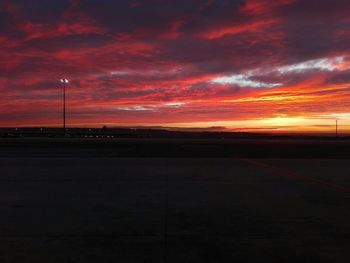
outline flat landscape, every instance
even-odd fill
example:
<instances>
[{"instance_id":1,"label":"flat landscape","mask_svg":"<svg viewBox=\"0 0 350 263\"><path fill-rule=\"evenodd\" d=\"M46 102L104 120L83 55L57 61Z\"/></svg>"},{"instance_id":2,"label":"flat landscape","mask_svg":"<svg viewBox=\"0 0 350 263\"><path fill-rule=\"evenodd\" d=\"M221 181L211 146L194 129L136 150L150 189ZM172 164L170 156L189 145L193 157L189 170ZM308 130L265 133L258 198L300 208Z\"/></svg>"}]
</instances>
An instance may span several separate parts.
<instances>
[{"instance_id":1,"label":"flat landscape","mask_svg":"<svg viewBox=\"0 0 350 263\"><path fill-rule=\"evenodd\" d=\"M168 138L164 139L150 138L119 138L113 139L97 138L89 138L85 139L79 138L0 138L0 156L29 157L27 156L44 157L167 157L198 158L202 157L209 158L298 158L307 158L350 159L350 138L315 138L311 139L293 138L283 137L285 138L263 138L209 139L178 139Z\"/></svg>"},{"instance_id":2,"label":"flat landscape","mask_svg":"<svg viewBox=\"0 0 350 263\"><path fill-rule=\"evenodd\" d=\"M88 141L75 140L1 139L0 162L1 167L0 184L0 262L24 262L28 263L55 262L211 262L350 262L350 161L347 157L350 144L345 141L227 141L192 141L180 140L164 141L160 140Z\"/></svg>"}]
</instances>

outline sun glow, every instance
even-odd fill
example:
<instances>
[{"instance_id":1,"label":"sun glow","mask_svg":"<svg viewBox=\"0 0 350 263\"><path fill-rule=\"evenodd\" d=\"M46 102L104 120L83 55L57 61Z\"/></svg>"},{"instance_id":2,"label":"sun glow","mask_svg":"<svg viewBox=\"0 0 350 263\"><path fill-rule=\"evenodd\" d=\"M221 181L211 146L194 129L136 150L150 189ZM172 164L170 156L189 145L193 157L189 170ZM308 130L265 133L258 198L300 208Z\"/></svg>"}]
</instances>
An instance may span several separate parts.
<instances>
[{"instance_id":1,"label":"sun glow","mask_svg":"<svg viewBox=\"0 0 350 263\"><path fill-rule=\"evenodd\" d=\"M204 128L220 127L230 131L262 132L275 133L328 133L330 134L334 132L335 124L335 119L331 116L325 116L317 115L313 117L297 116L290 116L282 114L266 118L259 118L253 119L213 121L182 123L156 124L172 128ZM345 134L350 134L350 118L343 118L340 124L341 131ZM344 113L340 116L350 116Z\"/></svg>"},{"instance_id":2,"label":"sun glow","mask_svg":"<svg viewBox=\"0 0 350 263\"><path fill-rule=\"evenodd\" d=\"M282 115L280 116L261 120L261 122L265 123L267 125L276 126L274 127L287 126L296 126L309 125L311 120L304 117L290 117Z\"/></svg>"}]
</instances>

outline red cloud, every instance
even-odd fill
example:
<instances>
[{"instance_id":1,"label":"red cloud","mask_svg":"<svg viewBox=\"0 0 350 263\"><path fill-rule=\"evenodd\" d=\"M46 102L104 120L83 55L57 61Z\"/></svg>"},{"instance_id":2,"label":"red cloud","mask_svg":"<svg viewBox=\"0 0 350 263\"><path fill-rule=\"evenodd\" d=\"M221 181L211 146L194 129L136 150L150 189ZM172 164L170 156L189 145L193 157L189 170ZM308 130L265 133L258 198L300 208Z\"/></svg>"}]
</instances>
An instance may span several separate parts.
<instances>
[{"instance_id":1,"label":"red cloud","mask_svg":"<svg viewBox=\"0 0 350 263\"><path fill-rule=\"evenodd\" d=\"M62 23L57 25L53 27L49 25L35 24L28 22L22 26L22 30L26 32L27 36L24 41L28 41L36 39L54 38L68 36L72 35L95 34L103 34L106 32L104 29L92 24L76 23Z\"/></svg>"},{"instance_id":2,"label":"red cloud","mask_svg":"<svg viewBox=\"0 0 350 263\"><path fill-rule=\"evenodd\" d=\"M215 39L223 37L227 35L231 35L249 33L258 33L263 31L280 22L278 19L267 19L265 20L259 20L241 24L239 25L231 25L220 27L213 29L208 32L202 33L200 35L205 38L210 39Z\"/></svg>"}]
</instances>

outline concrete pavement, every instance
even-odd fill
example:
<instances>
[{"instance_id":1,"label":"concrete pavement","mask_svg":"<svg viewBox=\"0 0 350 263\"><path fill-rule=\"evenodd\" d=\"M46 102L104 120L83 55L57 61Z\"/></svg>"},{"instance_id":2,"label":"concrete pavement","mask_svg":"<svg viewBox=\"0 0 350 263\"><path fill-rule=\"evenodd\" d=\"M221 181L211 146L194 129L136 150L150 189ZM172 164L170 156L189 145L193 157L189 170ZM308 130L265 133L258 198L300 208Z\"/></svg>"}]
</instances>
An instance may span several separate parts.
<instances>
[{"instance_id":1,"label":"concrete pavement","mask_svg":"<svg viewBox=\"0 0 350 263\"><path fill-rule=\"evenodd\" d=\"M327 183L345 188L350 187L350 160L310 159L259 159L265 166L260 166L248 161L230 158L105 158L25 157L1 157L0 194L0 262L141 262L328 262L350 262L350 210L349 193L333 190ZM283 174L286 170L292 174L314 178L326 184L318 183Z\"/></svg>"}]
</instances>

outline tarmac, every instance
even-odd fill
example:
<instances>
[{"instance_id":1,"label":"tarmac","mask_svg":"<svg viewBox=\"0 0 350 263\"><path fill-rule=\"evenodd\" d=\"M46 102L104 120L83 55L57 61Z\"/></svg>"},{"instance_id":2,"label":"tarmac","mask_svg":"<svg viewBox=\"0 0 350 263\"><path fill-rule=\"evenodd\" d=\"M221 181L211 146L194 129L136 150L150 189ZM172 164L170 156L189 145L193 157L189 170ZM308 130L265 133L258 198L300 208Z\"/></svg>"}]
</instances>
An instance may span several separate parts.
<instances>
[{"instance_id":1,"label":"tarmac","mask_svg":"<svg viewBox=\"0 0 350 263\"><path fill-rule=\"evenodd\" d=\"M128 157L99 154L78 154L74 155L52 154L52 149L40 148L40 156L37 149L14 147L8 156L1 149L0 168L0 263L125 262L148 262L152 263L165 262L213 263L220 262L286 262L350 262L350 159L281 158L195 157Z\"/></svg>"}]
</instances>

